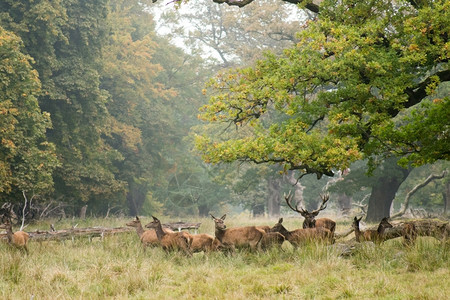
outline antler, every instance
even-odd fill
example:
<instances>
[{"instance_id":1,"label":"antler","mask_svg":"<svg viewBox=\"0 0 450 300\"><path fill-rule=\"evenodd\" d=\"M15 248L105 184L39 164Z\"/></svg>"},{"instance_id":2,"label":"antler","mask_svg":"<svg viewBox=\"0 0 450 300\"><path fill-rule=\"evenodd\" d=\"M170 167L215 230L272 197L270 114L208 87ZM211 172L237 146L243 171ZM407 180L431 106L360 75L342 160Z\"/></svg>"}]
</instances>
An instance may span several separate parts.
<instances>
[{"instance_id":1,"label":"antler","mask_svg":"<svg viewBox=\"0 0 450 300\"><path fill-rule=\"evenodd\" d=\"M302 213L304 211L299 210L297 207L294 208L291 203L290 203L293 197L293 195L291 195L291 191L290 190L287 196L284 192L284 197L287 204L292 210L298 212L298 213Z\"/></svg>"},{"instance_id":2,"label":"antler","mask_svg":"<svg viewBox=\"0 0 450 300\"><path fill-rule=\"evenodd\" d=\"M322 200L322 202L319 208L311 212L311 214L315 214L317 215L320 211L325 209L327 206L327 202L329 199L329 194L324 194L326 195L320 195L320 196Z\"/></svg>"}]
</instances>

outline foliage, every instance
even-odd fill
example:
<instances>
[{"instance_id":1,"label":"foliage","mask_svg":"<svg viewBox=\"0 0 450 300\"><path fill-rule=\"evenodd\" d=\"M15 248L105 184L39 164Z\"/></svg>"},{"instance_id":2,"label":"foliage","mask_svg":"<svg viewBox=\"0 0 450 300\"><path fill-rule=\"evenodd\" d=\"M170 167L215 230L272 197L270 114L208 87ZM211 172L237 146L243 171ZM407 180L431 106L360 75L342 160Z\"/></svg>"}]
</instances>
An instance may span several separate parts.
<instances>
[{"instance_id":1,"label":"foliage","mask_svg":"<svg viewBox=\"0 0 450 300\"><path fill-rule=\"evenodd\" d=\"M448 159L449 140L448 131L449 97L430 101L423 101L427 95L433 97L435 88L449 77L448 64L448 36L445 31L449 26L449 5L447 1L435 1L418 9L404 2L381 1L323 1L317 19L308 22L305 30L299 33L297 46L285 50L282 57L267 53L265 59L259 61L252 67L224 71L210 81L211 96L209 104L203 107L201 117L208 122L230 122L240 128L246 128L247 135L221 141L207 135L198 135L196 139L197 148L203 153L204 160L211 163L240 161L252 161L258 163L280 163L287 169L299 170L304 174L333 175L334 171L348 168L351 163L362 158L369 158L372 165L379 156L403 156L403 163L408 162L419 165L439 159ZM421 135L428 126L433 129Z\"/></svg>"},{"instance_id":2,"label":"foliage","mask_svg":"<svg viewBox=\"0 0 450 300\"><path fill-rule=\"evenodd\" d=\"M22 199L22 191L35 195L48 193L53 188L52 172L57 165L57 161L53 144L46 141L45 131L52 126L49 114L41 111L38 105L37 98L40 92L40 83L37 72L32 67L32 58L22 53L23 44L20 38L13 33L4 29L0 25L0 139L0 193L2 200L14 202L18 199Z\"/></svg>"}]
</instances>

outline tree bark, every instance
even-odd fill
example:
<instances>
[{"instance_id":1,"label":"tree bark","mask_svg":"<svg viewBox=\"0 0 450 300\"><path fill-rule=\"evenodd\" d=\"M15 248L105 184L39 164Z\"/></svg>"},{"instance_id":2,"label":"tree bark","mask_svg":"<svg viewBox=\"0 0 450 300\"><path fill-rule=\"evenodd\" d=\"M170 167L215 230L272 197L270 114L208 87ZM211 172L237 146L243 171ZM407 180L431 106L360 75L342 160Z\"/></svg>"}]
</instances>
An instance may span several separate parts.
<instances>
[{"instance_id":1,"label":"tree bark","mask_svg":"<svg viewBox=\"0 0 450 300\"><path fill-rule=\"evenodd\" d=\"M450 181L447 181L445 185L445 189L443 193L444 209L444 216L447 216L449 208L450 208Z\"/></svg>"},{"instance_id":2,"label":"tree bark","mask_svg":"<svg viewBox=\"0 0 450 300\"><path fill-rule=\"evenodd\" d=\"M368 209L366 219L367 222L379 222L382 218L390 216L390 210L392 202L400 186L407 177L410 171L409 169L405 169L397 165L397 159L392 158L387 160L379 167L383 173L375 182L372 186L372 191L369 200Z\"/></svg>"},{"instance_id":3,"label":"tree bark","mask_svg":"<svg viewBox=\"0 0 450 300\"><path fill-rule=\"evenodd\" d=\"M268 190L269 194L267 206L268 210L268 213L269 217L278 217L280 214L280 183L279 179L273 178L272 177L267 180L268 186Z\"/></svg>"}]
</instances>

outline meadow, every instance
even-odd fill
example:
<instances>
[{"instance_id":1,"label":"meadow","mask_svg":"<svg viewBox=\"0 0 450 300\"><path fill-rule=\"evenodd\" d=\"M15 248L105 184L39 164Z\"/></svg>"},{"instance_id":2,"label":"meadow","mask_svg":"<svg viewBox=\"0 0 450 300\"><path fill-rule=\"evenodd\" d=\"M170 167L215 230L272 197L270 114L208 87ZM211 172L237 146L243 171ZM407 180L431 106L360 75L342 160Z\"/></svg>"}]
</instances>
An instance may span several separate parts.
<instances>
[{"instance_id":1,"label":"meadow","mask_svg":"<svg viewBox=\"0 0 450 300\"><path fill-rule=\"evenodd\" d=\"M178 253L166 253L159 248L149 248L144 252L136 233L130 232L95 239L79 238L74 240L37 242L30 239L28 255L4 243L0 243L0 299L235 299L434 299L448 299L450 294L450 245L427 237L421 237L414 246L406 248L400 239L390 240L378 246L368 243L358 245L351 255L343 256L338 245L332 246L314 243L295 249L286 241L281 249L273 248L266 252L253 253L243 250L232 255L195 253L191 259ZM69 228L77 222L78 227L101 226L109 227L124 226L131 218L72 220L57 223L58 229ZM236 218L228 217L226 223L229 227L249 225L274 225L277 219L250 219L243 217ZM200 232L214 235L213 220L196 218L188 221L202 222ZM285 226L289 229L300 228L302 219L285 217ZM48 229L52 220L29 225L25 230ZM345 232L350 226L350 222L338 222L337 232ZM151 221L149 217L142 217L143 222ZM161 217L163 222L171 221Z\"/></svg>"}]
</instances>

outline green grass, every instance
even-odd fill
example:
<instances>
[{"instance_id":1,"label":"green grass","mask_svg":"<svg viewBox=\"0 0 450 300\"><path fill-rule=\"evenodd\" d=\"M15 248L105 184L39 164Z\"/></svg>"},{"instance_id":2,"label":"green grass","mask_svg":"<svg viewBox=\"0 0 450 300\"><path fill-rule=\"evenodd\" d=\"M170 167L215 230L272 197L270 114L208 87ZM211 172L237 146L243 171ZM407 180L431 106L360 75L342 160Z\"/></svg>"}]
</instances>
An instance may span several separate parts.
<instances>
[{"instance_id":1,"label":"green grass","mask_svg":"<svg viewBox=\"0 0 450 300\"><path fill-rule=\"evenodd\" d=\"M447 299L450 294L450 246L431 238L420 238L413 247L405 248L399 240L390 240L380 246L359 245L352 256L341 257L337 248L319 244L310 244L295 250L286 242L281 249L273 249L267 252L252 253L241 251L229 256L218 253L204 254L199 252L189 259L178 253L167 254L158 248L151 248L144 252L136 234L132 232L107 237L103 240L96 238L91 241L84 239L45 242L29 241L29 256L18 250L0 242L0 299L59 299L434 299ZM99 225L108 227L121 226L129 219L91 219L78 222L78 227ZM227 226L274 224L276 220L259 219L251 220L229 218ZM201 232L213 234L214 228L211 219L202 219ZM299 219L285 219L286 228L300 227ZM47 229L49 222L30 225L26 230ZM68 220L66 224L57 224L57 229L70 227L74 221ZM338 231L345 231L347 224L338 226Z\"/></svg>"}]
</instances>

